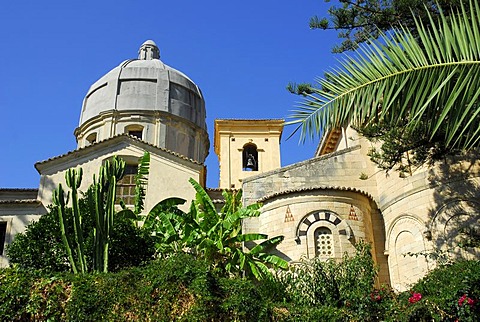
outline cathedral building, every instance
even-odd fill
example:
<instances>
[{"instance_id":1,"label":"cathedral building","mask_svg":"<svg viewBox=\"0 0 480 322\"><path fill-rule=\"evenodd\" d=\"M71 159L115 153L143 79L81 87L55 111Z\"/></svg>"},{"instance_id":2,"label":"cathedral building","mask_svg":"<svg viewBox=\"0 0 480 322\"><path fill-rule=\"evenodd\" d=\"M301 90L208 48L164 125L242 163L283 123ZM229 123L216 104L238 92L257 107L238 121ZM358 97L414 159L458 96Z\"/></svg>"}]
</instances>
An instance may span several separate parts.
<instances>
[{"instance_id":1,"label":"cathedral building","mask_svg":"<svg viewBox=\"0 0 480 322\"><path fill-rule=\"evenodd\" d=\"M262 203L261 216L244 221L244 231L263 233L273 236L282 235L286 238L276 249L277 254L294 264L304 258L340 259L344 253L353 253L355 244L363 240L371 244L373 257L379 268L378 282L389 284L396 290L403 290L434 268L436 263L427 256L411 256L438 252L451 252L452 256L465 258L478 257L478 248L457 246L470 238L480 236L480 163L476 156L449 157L435 165L412 169L405 177L379 170L367 155L372 144L350 128L332 130L324 134L313 159L282 167L280 159L280 143L284 122L276 119L216 119L214 125L214 150L219 160L220 173L219 188L206 189L213 197L221 189L243 189L243 204ZM205 187L206 177L205 161L210 143L205 122L206 116L205 103L199 87L183 73L164 64L160 59L159 49L153 41L146 41L139 49L138 59L126 60L97 81L89 89L83 102L79 124L75 132L78 149L34 164L40 175L39 189L0 189L0 264L9 265L3 248L31 221L46 213L54 188L65 183L64 175L68 169L81 167L84 172L81 190L85 191L101 164L115 154L127 162L126 174L120 183L118 193L128 204L132 200L137 162L145 150L151 154L151 163L145 206L148 211L159 201L168 197L180 197L190 201L196 193L187 180L192 177Z\"/></svg>"}]
</instances>

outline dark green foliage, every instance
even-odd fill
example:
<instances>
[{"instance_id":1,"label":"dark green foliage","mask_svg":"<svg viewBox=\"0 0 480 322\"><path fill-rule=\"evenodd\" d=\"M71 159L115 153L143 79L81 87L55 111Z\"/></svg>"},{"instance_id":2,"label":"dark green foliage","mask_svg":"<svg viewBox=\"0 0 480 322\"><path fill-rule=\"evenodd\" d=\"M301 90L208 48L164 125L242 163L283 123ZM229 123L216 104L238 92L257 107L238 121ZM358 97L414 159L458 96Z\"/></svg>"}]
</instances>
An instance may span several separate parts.
<instances>
[{"instance_id":1,"label":"dark green foliage","mask_svg":"<svg viewBox=\"0 0 480 322\"><path fill-rule=\"evenodd\" d=\"M389 30L393 27L398 27L401 25L410 30L415 30L414 16L423 21L428 25L429 21L427 12L435 16L439 15L439 7L447 11L460 9L461 3L468 7L468 0L394 0L390 1L380 0L340 0L341 6L331 6L328 11L329 17L321 18L315 16L311 18L309 24L311 29L334 29L338 31L338 37L344 39L341 44L334 47L333 52L342 52L356 49L359 44L367 41L372 38L377 38L381 32L385 32ZM330 0L325 0L325 2L330 2Z\"/></svg>"},{"instance_id":2,"label":"dark green foliage","mask_svg":"<svg viewBox=\"0 0 480 322\"><path fill-rule=\"evenodd\" d=\"M376 274L376 269L370 253L370 248L366 243L361 243L356 246L357 250L355 256L344 255L342 261L338 262L333 260L323 261L318 258L304 261L292 267L290 272L280 275L280 280L287 291L287 295L292 301L300 306L313 307L326 307L322 310L337 314L333 308L340 309L351 315L351 319L368 320L374 320L371 313L378 313L370 296L374 291L374 285Z\"/></svg>"},{"instance_id":3,"label":"dark green foliage","mask_svg":"<svg viewBox=\"0 0 480 322\"><path fill-rule=\"evenodd\" d=\"M62 242L56 209L52 208L37 221L28 224L25 232L17 234L14 240L8 247L7 252L10 262L25 270L39 270L50 272L70 271L70 266L66 251ZM124 268L135 266L152 259L155 252L152 238L134 225L129 219L118 216L114 223L110 252L111 271L117 271ZM86 238L86 253L90 255L93 251L93 239L92 228L94 224L92 216L86 216L83 224ZM89 210L82 198L79 203L81 211ZM67 232L73 233L73 224L69 221L67 225ZM87 256L87 264L92 266L92 258Z\"/></svg>"},{"instance_id":4,"label":"dark green foliage","mask_svg":"<svg viewBox=\"0 0 480 322\"><path fill-rule=\"evenodd\" d=\"M254 282L243 278L218 276L205 261L196 259L189 254L178 254L162 260L153 261L144 266L136 267L114 273L86 274L59 273L51 274L32 270L26 271L16 268L0 269L0 315L4 321L200 321L430 321L479 321L478 301L480 294L480 263L476 261L466 261L440 267L416 284L410 291L396 295L386 287L375 289L372 281L375 271L367 253L367 248L361 247L355 256L346 258L346 264L317 263L310 264L311 271L304 264L303 271L310 276L281 281L267 280ZM328 288L321 283L332 282L336 286ZM413 292L420 296L414 301L410 301Z\"/></svg>"},{"instance_id":5,"label":"dark green foliage","mask_svg":"<svg viewBox=\"0 0 480 322\"><path fill-rule=\"evenodd\" d=\"M235 193L224 191L223 195L225 203L221 210L217 211L213 202L204 189L195 180L189 179L197 193L188 213L183 212L176 207L186 201L176 198L169 198L158 203L145 218L143 228L155 237L155 244L159 257L167 257L173 253L180 253L186 251L207 262L211 268L226 276L233 275L246 276L260 280L272 277L269 268L284 269L288 267L288 263L280 257L269 252L283 240L283 236L268 238L266 234L250 233L242 234L242 219L259 216L260 204L253 204L242 208L241 201L241 190ZM244 242L251 242L252 246L247 253L243 245Z\"/></svg>"},{"instance_id":6,"label":"dark green foliage","mask_svg":"<svg viewBox=\"0 0 480 322\"><path fill-rule=\"evenodd\" d=\"M154 242L151 236L147 234L128 219L118 215L114 222L110 240L109 255L109 270L115 272L130 267L138 266L151 260L154 258L155 251Z\"/></svg>"},{"instance_id":7,"label":"dark green foliage","mask_svg":"<svg viewBox=\"0 0 480 322\"><path fill-rule=\"evenodd\" d=\"M117 273L85 274L40 275L21 271L12 268L0 270L0 316L10 321L27 321L31 320L42 321L52 320L81 321L211 321L268 321L267 310L257 286L250 281L239 279L228 279L213 275L204 261L194 260L192 256L182 254L165 260L152 262L144 267L121 271Z\"/></svg>"},{"instance_id":8,"label":"dark green foliage","mask_svg":"<svg viewBox=\"0 0 480 322\"><path fill-rule=\"evenodd\" d=\"M7 249L7 255L10 259L10 263L18 265L21 269L28 269L50 271L66 271L70 270L70 265L61 238L56 209L50 209L48 213L44 215L38 220L27 225L25 232L16 234L14 239Z\"/></svg>"},{"instance_id":9,"label":"dark green foliage","mask_svg":"<svg viewBox=\"0 0 480 322\"><path fill-rule=\"evenodd\" d=\"M480 298L480 261L461 261L448 265L442 266L433 271L413 286L412 291L422 294L422 300L410 305L405 305L402 315L403 320L408 321L429 321L433 320L438 321L453 321L459 318L462 321L480 321L480 310L478 301ZM471 307L466 301L459 306L459 299L465 295L476 302ZM408 299L411 295L411 292L405 292L399 296L399 302L408 303Z\"/></svg>"}]
</instances>

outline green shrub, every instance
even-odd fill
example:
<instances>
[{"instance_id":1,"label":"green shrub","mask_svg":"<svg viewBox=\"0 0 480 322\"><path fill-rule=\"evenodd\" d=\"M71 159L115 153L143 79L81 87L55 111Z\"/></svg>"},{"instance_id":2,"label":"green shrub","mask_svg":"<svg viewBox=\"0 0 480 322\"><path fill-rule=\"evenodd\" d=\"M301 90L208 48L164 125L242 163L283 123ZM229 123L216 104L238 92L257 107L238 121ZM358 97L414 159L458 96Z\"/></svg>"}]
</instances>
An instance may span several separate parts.
<instances>
[{"instance_id":1,"label":"green shrub","mask_svg":"<svg viewBox=\"0 0 480 322\"><path fill-rule=\"evenodd\" d=\"M16 264L20 267L26 269L53 271L66 271L70 270L70 265L61 239L56 210L51 209L48 213L40 217L39 221L34 221L27 225L25 232L16 234L14 240L7 248L7 254L11 264Z\"/></svg>"},{"instance_id":2,"label":"green shrub","mask_svg":"<svg viewBox=\"0 0 480 322\"><path fill-rule=\"evenodd\" d=\"M399 295L398 300L402 305L400 318L405 321L454 321L458 319L460 321L480 321L480 313L478 300L480 300L480 261L460 261L455 263L439 267L431 272L425 277L414 285L410 291ZM421 299L417 301L409 301L413 293L421 294Z\"/></svg>"},{"instance_id":3,"label":"green shrub","mask_svg":"<svg viewBox=\"0 0 480 322\"><path fill-rule=\"evenodd\" d=\"M113 273L85 274L59 273L51 274L39 271L28 272L14 268L0 269L0 315L4 320L13 321L143 321L232 321L268 321L268 310L257 285L251 281L239 278L231 279L216 276L211 273L206 262L197 260L191 256L183 254L160 261L154 261L142 267L136 267Z\"/></svg>"},{"instance_id":4,"label":"green shrub","mask_svg":"<svg viewBox=\"0 0 480 322\"><path fill-rule=\"evenodd\" d=\"M375 320L380 312L378 305L371 299L371 295L374 290L374 283L376 275L376 269L370 253L370 246L364 243L359 243L356 247L356 253L353 257L345 254L341 262L330 260L326 261L316 258L309 260L305 260L294 266L290 272L279 275L279 280L284 286L287 292L288 300L300 306L315 308L322 306L325 312L332 312L337 317L339 313L332 308L343 309L346 316L350 315L352 319Z\"/></svg>"},{"instance_id":5,"label":"green shrub","mask_svg":"<svg viewBox=\"0 0 480 322\"><path fill-rule=\"evenodd\" d=\"M387 287L373 289L374 265L368 259L368 248L363 245L358 250L356 256L346 257L344 263L312 261L304 264L303 271L296 270L297 275L283 274L281 282L274 280L254 281L242 278L228 278L216 275L207 262L185 254L179 254L166 259L153 261L143 266L126 269L113 273L89 274L53 273L15 268L0 269L0 316L7 321L230 321L433 321L480 321L477 301L480 295L480 265L478 261L459 262L452 265L439 267L419 282L408 292L396 294ZM331 281L335 286L324 285ZM319 271L311 271L312 266Z\"/></svg>"},{"instance_id":6,"label":"green shrub","mask_svg":"<svg viewBox=\"0 0 480 322\"><path fill-rule=\"evenodd\" d=\"M70 271L70 265L61 236L58 220L57 210L53 208L46 214L41 216L39 220L28 224L24 233L18 233L7 249L7 255L12 263L23 269L41 270L47 272L53 272ZM153 239L129 220L119 215L115 218L109 252L110 271L118 271L128 267L137 266L152 259L155 252ZM87 254L93 254L93 235L91 234L94 223L91 216L84 216ZM82 211L86 212L87 208L83 200L80 204ZM69 233L73 234L73 226L70 222L68 229ZM88 256L87 261L91 266L92 258Z\"/></svg>"}]
</instances>

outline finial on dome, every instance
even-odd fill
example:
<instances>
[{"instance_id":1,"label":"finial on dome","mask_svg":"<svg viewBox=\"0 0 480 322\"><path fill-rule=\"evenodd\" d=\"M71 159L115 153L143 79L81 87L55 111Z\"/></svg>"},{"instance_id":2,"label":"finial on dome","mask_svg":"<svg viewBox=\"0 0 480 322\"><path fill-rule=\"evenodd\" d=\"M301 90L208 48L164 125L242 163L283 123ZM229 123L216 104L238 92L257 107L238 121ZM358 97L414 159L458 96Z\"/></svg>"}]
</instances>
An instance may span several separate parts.
<instances>
[{"instance_id":1,"label":"finial on dome","mask_svg":"<svg viewBox=\"0 0 480 322\"><path fill-rule=\"evenodd\" d=\"M157 46L154 41L150 40L146 40L141 46L139 50L139 54L138 59L142 60L146 60L159 59L160 57L160 52Z\"/></svg>"}]
</instances>

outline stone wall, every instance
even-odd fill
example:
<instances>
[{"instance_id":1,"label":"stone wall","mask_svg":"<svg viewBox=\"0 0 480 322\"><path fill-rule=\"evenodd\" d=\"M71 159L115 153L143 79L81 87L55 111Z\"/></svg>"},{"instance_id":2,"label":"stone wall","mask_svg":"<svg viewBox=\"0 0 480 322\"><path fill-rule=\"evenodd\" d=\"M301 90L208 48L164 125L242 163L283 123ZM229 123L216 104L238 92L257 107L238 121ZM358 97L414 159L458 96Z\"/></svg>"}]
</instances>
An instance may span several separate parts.
<instances>
[{"instance_id":1,"label":"stone wall","mask_svg":"<svg viewBox=\"0 0 480 322\"><path fill-rule=\"evenodd\" d=\"M465 244L465 238L480 236L480 163L475 155L448 158L442 162L414 169L403 177L397 171L386 172L378 169L366 156L372 144L359 137L351 139L356 145L328 154L245 179L243 186L243 200L246 205L256 202L263 202L261 217L245 222L245 229L273 235L285 235L285 241L277 248L287 259L295 261L302 257L318 256L313 246L317 237L313 231L322 225L332 231L335 258L340 257L343 252L352 252L354 243L361 239L371 243L373 256L380 267L379 281L388 282L397 290L404 290L435 267L435 263L423 255L448 251L454 257L479 258L478 248L460 248L459 243ZM324 218L327 212L336 217L351 230L351 237L334 224ZM298 236L299 230L305 231L304 236ZM304 225L305 219L309 225Z\"/></svg>"}]
</instances>

